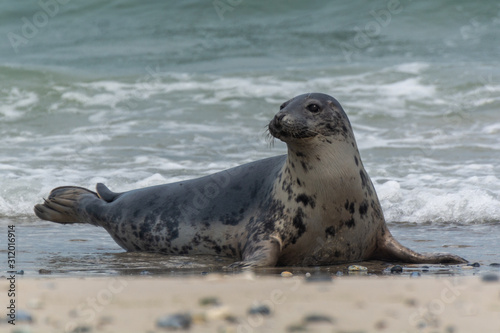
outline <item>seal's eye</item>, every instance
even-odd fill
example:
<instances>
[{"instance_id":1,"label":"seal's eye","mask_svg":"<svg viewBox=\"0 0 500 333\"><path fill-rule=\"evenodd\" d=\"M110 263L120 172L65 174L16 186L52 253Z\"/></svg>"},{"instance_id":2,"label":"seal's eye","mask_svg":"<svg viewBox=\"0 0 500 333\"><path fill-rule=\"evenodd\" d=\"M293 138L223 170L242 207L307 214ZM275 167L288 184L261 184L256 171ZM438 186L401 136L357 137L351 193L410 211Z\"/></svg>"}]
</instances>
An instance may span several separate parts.
<instances>
[{"instance_id":1,"label":"seal's eye","mask_svg":"<svg viewBox=\"0 0 500 333\"><path fill-rule=\"evenodd\" d=\"M319 111L320 111L320 107L316 104L309 104L306 108L311 112L315 113Z\"/></svg>"}]
</instances>

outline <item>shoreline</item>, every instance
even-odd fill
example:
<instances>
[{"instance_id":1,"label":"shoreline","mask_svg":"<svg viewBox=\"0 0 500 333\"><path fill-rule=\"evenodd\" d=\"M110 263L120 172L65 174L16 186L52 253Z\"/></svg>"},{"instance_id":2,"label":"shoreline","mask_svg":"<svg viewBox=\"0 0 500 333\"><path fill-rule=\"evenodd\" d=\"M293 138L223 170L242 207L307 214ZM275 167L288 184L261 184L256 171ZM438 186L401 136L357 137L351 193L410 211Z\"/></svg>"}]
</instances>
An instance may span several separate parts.
<instances>
[{"instance_id":1,"label":"shoreline","mask_svg":"<svg viewBox=\"0 0 500 333\"><path fill-rule=\"evenodd\" d=\"M260 276L250 272L234 275L212 273L205 276L173 277L144 276L75 277L60 278L46 277L41 278L18 277L16 301L18 318L15 327L2 321L0 331L10 332L26 326L26 332L162 332L166 330L156 325L162 317L166 323L185 324L190 317L189 327L192 332L373 332L500 332L500 281L486 282L484 277L475 276L457 277L423 276L412 278L405 276L375 276L355 277L351 276L333 277L323 274L314 275L309 279L300 274L289 277ZM5 295L9 283L7 279L1 279L0 288ZM32 323L23 322L20 317L29 315L34 319ZM257 314L248 314L252 306ZM164 318L178 313L184 316Z\"/></svg>"}]
</instances>

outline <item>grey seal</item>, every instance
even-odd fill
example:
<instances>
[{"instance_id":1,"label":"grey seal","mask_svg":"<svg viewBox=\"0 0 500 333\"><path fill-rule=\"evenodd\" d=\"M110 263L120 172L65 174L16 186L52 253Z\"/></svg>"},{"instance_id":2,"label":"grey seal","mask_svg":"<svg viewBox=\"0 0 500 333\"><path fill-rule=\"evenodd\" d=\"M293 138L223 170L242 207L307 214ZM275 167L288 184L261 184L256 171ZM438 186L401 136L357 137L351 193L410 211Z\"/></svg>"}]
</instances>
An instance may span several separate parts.
<instances>
[{"instance_id":1,"label":"grey seal","mask_svg":"<svg viewBox=\"0 0 500 333\"><path fill-rule=\"evenodd\" d=\"M104 184L97 184L95 192L79 187L70 186L55 188L44 203L35 206L34 211L39 218L59 223L87 223L105 228L114 240L127 251L144 251L178 255L205 254L233 257L237 261L230 267L293 266L326 265L375 259L395 262L416 263L466 263L466 259L450 254L421 254L408 249L395 240L389 231L374 187L363 165L348 117L337 100L327 94L311 93L298 96L282 104L280 110L270 122L268 128L271 135L287 144L287 155L273 157L246 164L205 177L118 193L112 192Z\"/></svg>"}]
</instances>

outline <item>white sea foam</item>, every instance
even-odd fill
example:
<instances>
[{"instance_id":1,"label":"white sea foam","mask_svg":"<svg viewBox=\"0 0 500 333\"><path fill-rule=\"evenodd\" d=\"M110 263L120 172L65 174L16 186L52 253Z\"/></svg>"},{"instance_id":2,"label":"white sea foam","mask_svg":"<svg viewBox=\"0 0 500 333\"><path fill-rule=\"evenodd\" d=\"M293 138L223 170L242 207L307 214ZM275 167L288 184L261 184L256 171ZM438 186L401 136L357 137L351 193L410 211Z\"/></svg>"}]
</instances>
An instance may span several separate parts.
<instances>
[{"instance_id":1,"label":"white sea foam","mask_svg":"<svg viewBox=\"0 0 500 333\"><path fill-rule=\"evenodd\" d=\"M38 103L39 99L38 95L34 92L23 90L16 87L13 87L9 89L2 89L0 92L0 112L0 121L10 121L19 119L23 117L25 113L31 111L34 106Z\"/></svg>"},{"instance_id":2,"label":"white sea foam","mask_svg":"<svg viewBox=\"0 0 500 333\"><path fill-rule=\"evenodd\" d=\"M464 224L475 223L482 223L498 221L500 214L500 193L492 193L489 191L483 190L478 187L472 187L455 190L447 190L422 187L411 189L402 189L399 183L395 181L389 181L381 185L376 186L387 222L395 221L414 222L418 223L425 222L452 223Z\"/></svg>"}]
</instances>

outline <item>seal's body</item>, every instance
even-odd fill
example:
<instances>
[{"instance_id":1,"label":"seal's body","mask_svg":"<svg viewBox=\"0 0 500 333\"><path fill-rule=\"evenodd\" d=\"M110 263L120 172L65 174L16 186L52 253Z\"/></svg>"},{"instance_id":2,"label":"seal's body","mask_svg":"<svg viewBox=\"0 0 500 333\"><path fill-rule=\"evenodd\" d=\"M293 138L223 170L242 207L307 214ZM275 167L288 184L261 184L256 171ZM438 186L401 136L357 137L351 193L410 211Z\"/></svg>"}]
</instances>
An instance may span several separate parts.
<instances>
[{"instance_id":1,"label":"seal's body","mask_svg":"<svg viewBox=\"0 0 500 333\"><path fill-rule=\"evenodd\" d=\"M350 123L339 103L330 96L318 93L301 95L283 104L280 111L269 124L270 134L288 144L288 154L258 161L197 179L119 193L113 193L102 184L97 184L97 193L78 187L62 187L54 189L44 204L35 206L35 212L40 218L60 223L87 223L104 227L121 247L130 251L143 251L173 254L208 254L229 256L239 259L232 267L288 265L324 265L372 259L420 263L459 263L467 261L457 256L445 254L418 254L399 244L388 231L375 190L362 164Z\"/></svg>"}]
</instances>

